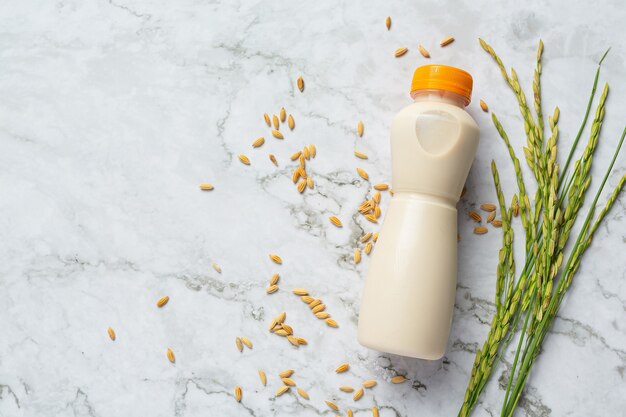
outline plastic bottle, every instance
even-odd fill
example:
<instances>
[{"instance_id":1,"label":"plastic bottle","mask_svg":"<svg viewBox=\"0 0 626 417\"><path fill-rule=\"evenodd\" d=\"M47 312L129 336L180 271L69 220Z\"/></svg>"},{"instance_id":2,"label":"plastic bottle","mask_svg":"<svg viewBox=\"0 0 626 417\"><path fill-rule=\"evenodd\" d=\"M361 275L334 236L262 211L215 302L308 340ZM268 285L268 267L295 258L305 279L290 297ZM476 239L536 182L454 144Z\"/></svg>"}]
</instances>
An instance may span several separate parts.
<instances>
[{"instance_id":1,"label":"plastic bottle","mask_svg":"<svg viewBox=\"0 0 626 417\"><path fill-rule=\"evenodd\" d=\"M472 78L470 74L457 68L440 65L428 65L416 69L412 80L411 96L414 102L400 111L393 120L391 130L392 180L393 196L388 207L369 267L362 298L358 328L358 340L362 345L378 350L400 355L432 360L441 358L445 353L453 315L457 275L457 203L475 155L479 140L479 128L472 118L464 109L471 100Z\"/></svg>"}]
</instances>

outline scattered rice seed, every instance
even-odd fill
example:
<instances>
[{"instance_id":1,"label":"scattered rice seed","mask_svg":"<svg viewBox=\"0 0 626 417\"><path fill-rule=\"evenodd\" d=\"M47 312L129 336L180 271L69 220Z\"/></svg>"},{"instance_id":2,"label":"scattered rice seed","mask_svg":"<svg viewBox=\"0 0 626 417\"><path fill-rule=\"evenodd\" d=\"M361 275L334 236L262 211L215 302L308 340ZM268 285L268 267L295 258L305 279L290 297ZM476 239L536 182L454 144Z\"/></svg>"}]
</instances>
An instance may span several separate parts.
<instances>
[{"instance_id":1,"label":"scattered rice seed","mask_svg":"<svg viewBox=\"0 0 626 417\"><path fill-rule=\"evenodd\" d=\"M344 363L340 365L335 369L336 374L337 373L343 373L347 371L350 367L349 363Z\"/></svg>"},{"instance_id":2,"label":"scattered rice seed","mask_svg":"<svg viewBox=\"0 0 626 417\"><path fill-rule=\"evenodd\" d=\"M285 121L287 116L286 115L286 111L284 107L281 107L279 114L280 116L280 121L283 122Z\"/></svg>"},{"instance_id":3,"label":"scattered rice seed","mask_svg":"<svg viewBox=\"0 0 626 417\"><path fill-rule=\"evenodd\" d=\"M374 208L374 215L377 219L378 218L381 216L381 210L379 205L377 204Z\"/></svg>"},{"instance_id":4,"label":"scattered rice seed","mask_svg":"<svg viewBox=\"0 0 626 417\"><path fill-rule=\"evenodd\" d=\"M376 191L373 196L372 199L378 204L380 203L381 197L381 193L378 191Z\"/></svg>"},{"instance_id":5,"label":"scattered rice seed","mask_svg":"<svg viewBox=\"0 0 626 417\"><path fill-rule=\"evenodd\" d=\"M430 58L430 55L428 51L420 44L419 46L418 44L418 49L422 56L426 58Z\"/></svg>"},{"instance_id":6,"label":"scattered rice seed","mask_svg":"<svg viewBox=\"0 0 626 417\"><path fill-rule=\"evenodd\" d=\"M280 279L280 275L277 273L273 275L270 280L270 285L277 285Z\"/></svg>"},{"instance_id":7,"label":"scattered rice seed","mask_svg":"<svg viewBox=\"0 0 626 417\"><path fill-rule=\"evenodd\" d=\"M313 308L312 311L315 315L316 314L323 311L326 307L325 304L321 303Z\"/></svg>"},{"instance_id":8,"label":"scattered rice seed","mask_svg":"<svg viewBox=\"0 0 626 417\"><path fill-rule=\"evenodd\" d=\"M301 174L301 172L299 169L295 169L293 172L292 177L292 181L294 184L297 183L300 178Z\"/></svg>"},{"instance_id":9,"label":"scattered rice seed","mask_svg":"<svg viewBox=\"0 0 626 417\"><path fill-rule=\"evenodd\" d=\"M299 184L298 182L297 188L298 192L303 193L306 188L307 184L307 182L306 180L302 180Z\"/></svg>"},{"instance_id":10,"label":"scattered rice seed","mask_svg":"<svg viewBox=\"0 0 626 417\"><path fill-rule=\"evenodd\" d=\"M111 340L114 341L116 340L116 334L113 328L112 327L108 327L107 332Z\"/></svg>"},{"instance_id":11,"label":"scattered rice seed","mask_svg":"<svg viewBox=\"0 0 626 417\"><path fill-rule=\"evenodd\" d=\"M488 112L489 111L488 106L485 101L484 102L481 98L479 101L479 104L481 108L484 112Z\"/></svg>"},{"instance_id":12,"label":"scattered rice seed","mask_svg":"<svg viewBox=\"0 0 626 417\"><path fill-rule=\"evenodd\" d=\"M309 400L309 396L307 392L304 390L300 388L298 388L297 391L300 396L305 399Z\"/></svg>"},{"instance_id":13,"label":"scattered rice seed","mask_svg":"<svg viewBox=\"0 0 626 417\"><path fill-rule=\"evenodd\" d=\"M292 335L293 334L293 330L291 326L285 323L282 323L282 328L288 335Z\"/></svg>"},{"instance_id":14,"label":"scattered rice seed","mask_svg":"<svg viewBox=\"0 0 626 417\"><path fill-rule=\"evenodd\" d=\"M295 371L292 369L287 369L285 370L284 370L279 373L279 377L282 378L288 378L292 376Z\"/></svg>"},{"instance_id":15,"label":"scattered rice seed","mask_svg":"<svg viewBox=\"0 0 626 417\"><path fill-rule=\"evenodd\" d=\"M296 339L299 345L308 345L308 344L307 340L301 337L296 337Z\"/></svg>"},{"instance_id":16,"label":"scattered rice seed","mask_svg":"<svg viewBox=\"0 0 626 417\"><path fill-rule=\"evenodd\" d=\"M156 306L160 308L167 304L169 300L169 296L164 296L157 301Z\"/></svg>"},{"instance_id":17,"label":"scattered rice seed","mask_svg":"<svg viewBox=\"0 0 626 417\"><path fill-rule=\"evenodd\" d=\"M266 113L264 113L264 119L268 127L271 127L271 121L269 115Z\"/></svg>"},{"instance_id":18,"label":"scattered rice seed","mask_svg":"<svg viewBox=\"0 0 626 417\"><path fill-rule=\"evenodd\" d=\"M275 130L279 130L279 121L278 116L274 114L272 117L272 123L274 127Z\"/></svg>"},{"instance_id":19,"label":"scattered rice seed","mask_svg":"<svg viewBox=\"0 0 626 417\"><path fill-rule=\"evenodd\" d=\"M450 36L448 36L444 38L440 41L440 46L443 47L444 47L450 44L455 41L454 37Z\"/></svg>"},{"instance_id":20,"label":"scattered rice seed","mask_svg":"<svg viewBox=\"0 0 626 417\"><path fill-rule=\"evenodd\" d=\"M338 323L333 319L331 318L327 318L325 321L325 322L329 327L333 327L335 328L339 327Z\"/></svg>"},{"instance_id":21,"label":"scattered rice seed","mask_svg":"<svg viewBox=\"0 0 626 417\"><path fill-rule=\"evenodd\" d=\"M247 347L250 349L254 348L253 347L253 345L251 341L246 337L242 336L241 338L241 342Z\"/></svg>"},{"instance_id":22,"label":"scattered rice seed","mask_svg":"<svg viewBox=\"0 0 626 417\"><path fill-rule=\"evenodd\" d=\"M223 272L222 271L221 267L220 265L216 263L212 263L212 266L215 271L219 273Z\"/></svg>"},{"instance_id":23,"label":"scattered rice seed","mask_svg":"<svg viewBox=\"0 0 626 417\"><path fill-rule=\"evenodd\" d=\"M366 154L359 151L354 151L354 155L358 158L363 159L368 159L368 156Z\"/></svg>"},{"instance_id":24,"label":"scattered rice seed","mask_svg":"<svg viewBox=\"0 0 626 417\"><path fill-rule=\"evenodd\" d=\"M367 380L362 383L362 385L363 387L368 388L373 388L376 384L377 386L377 381L375 380Z\"/></svg>"},{"instance_id":25,"label":"scattered rice seed","mask_svg":"<svg viewBox=\"0 0 626 417\"><path fill-rule=\"evenodd\" d=\"M235 389L235 398L237 402L241 402L242 396L242 390L240 386L236 386Z\"/></svg>"},{"instance_id":26,"label":"scattered rice seed","mask_svg":"<svg viewBox=\"0 0 626 417\"><path fill-rule=\"evenodd\" d=\"M212 184L208 183L203 183L199 185L199 188L204 191L210 191L214 189L214 187Z\"/></svg>"},{"instance_id":27,"label":"scattered rice seed","mask_svg":"<svg viewBox=\"0 0 626 417\"><path fill-rule=\"evenodd\" d=\"M264 137L258 137L252 144L252 146L255 148L257 148L261 146L265 143L265 141Z\"/></svg>"},{"instance_id":28,"label":"scattered rice seed","mask_svg":"<svg viewBox=\"0 0 626 417\"><path fill-rule=\"evenodd\" d=\"M275 327L279 324L278 323L276 319L273 319L268 329L271 332L273 332Z\"/></svg>"},{"instance_id":29,"label":"scattered rice seed","mask_svg":"<svg viewBox=\"0 0 626 417\"><path fill-rule=\"evenodd\" d=\"M340 228L343 226L341 220L337 217L333 215L329 217L330 222L337 227Z\"/></svg>"},{"instance_id":30,"label":"scattered rice seed","mask_svg":"<svg viewBox=\"0 0 626 417\"><path fill-rule=\"evenodd\" d=\"M290 156L290 158L293 162L294 161L298 159L302 153L301 151L298 151L294 153Z\"/></svg>"},{"instance_id":31,"label":"scattered rice seed","mask_svg":"<svg viewBox=\"0 0 626 417\"><path fill-rule=\"evenodd\" d=\"M288 378L283 378L281 379L284 384L284 385L289 386L294 386L297 384L292 379Z\"/></svg>"},{"instance_id":32,"label":"scattered rice seed","mask_svg":"<svg viewBox=\"0 0 626 417\"><path fill-rule=\"evenodd\" d=\"M336 411L338 411L338 406L333 402L326 400L325 399L325 403L332 409Z\"/></svg>"},{"instance_id":33,"label":"scattered rice seed","mask_svg":"<svg viewBox=\"0 0 626 417\"><path fill-rule=\"evenodd\" d=\"M314 187L314 182L312 178L311 177L307 177L306 182L309 189L313 189Z\"/></svg>"},{"instance_id":34,"label":"scattered rice seed","mask_svg":"<svg viewBox=\"0 0 626 417\"><path fill-rule=\"evenodd\" d=\"M365 234L360 238L360 242L363 243L367 242L372 236L372 232L369 232Z\"/></svg>"},{"instance_id":35,"label":"scattered rice seed","mask_svg":"<svg viewBox=\"0 0 626 417\"><path fill-rule=\"evenodd\" d=\"M276 391L276 395L277 397L282 395L288 391L289 391L290 387L288 386L283 386Z\"/></svg>"},{"instance_id":36,"label":"scattered rice seed","mask_svg":"<svg viewBox=\"0 0 626 417\"><path fill-rule=\"evenodd\" d=\"M356 401L357 401L363 397L364 392L363 388L359 388L354 394L353 396L353 400Z\"/></svg>"},{"instance_id":37,"label":"scattered rice seed","mask_svg":"<svg viewBox=\"0 0 626 417\"><path fill-rule=\"evenodd\" d=\"M470 218L474 220L476 222L480 222L482 221L482 217L481 216L478 212L474 211L470 211L468 214Z\"/></svg>"},{"instance_id":38,"label":"scattered rice seed","mask_svg":"<svg viewBox=\"0 0 626 417\"><path fill-rule=\"evenodd\" d=\"M294 346L298 347L299 345L297 338L291 335L288 335L287 338L290 343Z\"/></svg>"},{"instance_id":39,"label":"scattered rice seed","mask_svg":"<svg viewBox=\"0 0 626 417\"><path fill-rule=\"evenodd\" d=\"M297 80L297 84L298 88L301 92L303 92L305 85L304 86L304 81L301 75Z\"/></svg>"},{"instance_id":40,"label":"scattered rice seed","mask_svg":"<svg viewBox=\"0 0 626 417\"><path fill-rule=\"evenodd\" d=\"M237 349L241 352L243 351L243 345L240 337L236 337L236 339L235 340Z\"/></svg>"},{"instance_id":41,"label":"scattered rice seed","mask_svg":"<svg viewBox=\"0 0 626 417\"><path fill-rule=\"evenodd\" d=\"M314 299L313 301L309 303L309 307L312 309L318 305L321 304L322 301L319 299Z\"/></svg>"},{"instance_id":42,"label":"scattered rice seed","mask_svg":"<svg viewBox=\"0 0 626 417\"><path fill-rule=\"evenodd\" d=\"M369 176L367 172L364 169L360 168L356 168L356 170L360 177L366 180L369 180Z\"/></svg>"},{"instance_id":43,"label":"scattered rice seed","mask_svg":"<svg viewBox=\"0 0 626 417\"><path fill-rule=\"evenodd\" d=\"M487 217L487 222L490 223L494 220L496 215L496 211L493 211L489 213Z\"/></svg>"},{"instance_id":44,"label":"scattered rice seed","mask_svg":"<svg viewBox=\"0 0 626 417\"><path fill-rule=\"evenodd\" d=\"M283 134L279 131L274 129L272 129L272 134L275 138L280 139L284 139L284 138Z\"/></svg>"},{"instance_id":45,"label":"scattered rice seed","mask_svg":"<svg viewBox=\"0 0 626 417\"><path fill-rule=\"evenodd\" d=\"M347 417L353 417L353 411L351 409L347 409Z\"/></svg>"},{"instance_id":46,"label":"scattered rice seed","mask_svg":"<svg viewBox=\"0 0 626 417\"><path fill-rule=\"evenodd\" d=\"M340 390L343 392L349 393L354 392L354 388L350 386L340 386L339 389Z\"/></svg>"},{"instance_id":47,"label":"scattered rice seed","mask_svg":"<svg viewBox=\"0 0 626 417\"><path fill-rule=\"evenodd\" d=\"M288 126L289 127L291 131L292 130L295 128L295 122L293 117L290 113L287 120Z\"/></svg>"},{"instance_id":48,"label":"scattered rice seed","mask_svg":"<svg viewBox=\"0 0 626 417\"><path fill-rule=\"evenodd\" d=\"M373 247L373 246L372 242L368 242L365 246L364 248L364 252L368 255L370 254Z\"/></svg>"},{"instance_id":49,"label":"scattered rice seed","mask_svg":"<svg viewBox=\"0 0 626 417\"><path fill-rule=\"evenodd\" d=\"M362 121L359 121L357 127L357 132L360 138L361 136L362 138L364 131L364 126Z\"/></svg>"},{"instance_id":50,"label":"scattered rice seed","mask_svg":"<svg viewBox=\"0 0 626 417\"><path fill-rule=\"evenodd\" d=\"M379 417L379 411L377 407L375 406L373 406L372 409L372 416L375 417Z\"/></svg>"},{"instance_id":51,"label":"scattered rice seed","mask_svg":"<svg viewBox=\"0 0 626 417\"><path fill-rule=\"evenodd\" d=\"M283 329L279 329L274 332L274 333L282 337L286 337L290 335Z\"/></svg>"},{"instance_id":52,"label":"scattered rice seed","mask_svg":"<svg viewBox=\"0 0 626 417\"><path fill-rule=\"evenodd\" d=\"M315 158L316 154L316 147L312 144L311 144L308 146L310 154L312 158Z\"/></svg>"},{"instance_id":53,"label":"scattered rice seed","mask_svg":"<svg viewBox=\"0 0 626 417\"><path fill-rule=\"evenodd\" d=\"M278 162L274 154L269 154L269 158L272 163L276 166L278 166Z\"/></svg>"},{"instance_id":54,"label":"scattered rice seed","mask_svg":"<svg viewBox=\"0 0 626 417\"><path fill-rule=\"evenodd\" d=\"M308 149L309 148L305 146L302 151L302 155L304 155L305 159L309 160L310 158L310 153Z\"/></svg>"},{"instance_id":55,"label":"scattered rice seed","mask_svg":"<svg viewBox=\"0 0 626 417\"><path fill-rule=\"evenodd\" d=\"M385 24L387 29L390 30L391 24L391 20L390 16L387 16L385 20Z\"/></svg>"},{"instance_id":56,"label":"scattered rice seed","mask_svg":"<svg viewBox=\"0 0 626 417\"><path fill-rule=\"evenodd\" d=\"M490 223L495 227L498 228L502 227L502 221L500 220L494 220Z\"/></svg>"},{"instance_id":57,"label":"scattered rice seed","mask_svg":"<svg viewBox=\"0 0 626 417\"><path fill-rule=\"evenodd\" d=\"M305 160L304 155L300 155L298 159L300 167L304 170L306 164Z\"/></svg>"},{"instance_id":58,"label":"scattered rice seed","mask_svg":"<svg viewBox=\"0 0 626 417\"><path fill-rule=\"evenodd\" d=\"M480 205L481 210L488 212L491 212L496 210L496 208L495 204L489 203L485 203Z\"/></svg>"},{"instance_id":59,"label":"scattered rice seed","mask_svg":"<svg viewBox=\"0 0 626 417\"><path fill-rule=\"evenodd\" d=\"M394 54L396 58L400 57L404 55L408 52L408 48L404 47L402 47L395 50Z\"/></svg>"},{"instance_id":60,"label":"scattered rice seed","mask_svg":"<svg viewBox=\"0 0 626 417\"><path fill-rule=\"evenodd\" d=\"M276 318L276 323L278 324L283 324L286 318L286 312L281 312Z\"/></svg>"},{"instance_id":61,"label":"scattered rice seed","mask_svg":"<svg viewBox=\"0 0 626 417\"><path fill-rule=\"evenodd\" d=\"M268 294L272 294L278 291L279 289L278 285L274 284L273 284L266 288L266 293Z\"/></svg>"},{"instance_id":62,"label":"scattered rice seed","mask_svg":"<svg viewBox=\"0 0 626 417\"><path fill-rule=\"evenodd\" d=\"M267 382L267 378L265 372L262 370L260 370L258 371L259 377L263 385L266 386Z\"/></svg>"},{"instance_id":63,"label":"scattered rice seed","mask_svg":"<svg viewBox=\"0 0 626 417\"><path fill-rule=\"evenodd\" d=\"M379 232L377 232L373 234L372 239L375 243L376 242L378 238Z\"/></svg>"},{"instance_id":64,"label":"scattered rice seed","mask_svg":"<svg viewBox=\"0 0 626 417\"><path fill-rule=\"evenodd\" d=\"M407 379L404 377L406 376L398 375L393 377L392 376L391 381L392 383L397 384L405 382Z\"/></svg>"},{"instance_id":65,"label":"scattered rice seed","mask_svg":"<svg viewBox=\"0 0 626 417\"><path fill-rule=\"evenodd\" d=\"M300 296L304 296L308 295L308 291L306 289L300 288L296 288L292 290L293 293Z\"/></svg>"},{"instance_id":66,"label":"scattered rice seed","mask_svg":"<svg viewBox=\"0 0 626 417\"><path fill-rule=\"evenodd\" d=\"M241 162L246 165L250 165L250 161L248 157L246 155L242 154L238 156L238 157Z\"/></svg>"},{"instance_id":67,"label":"scattered rice seed","mask_svg":"<svg viewBox=\"0 0 626 417\"><path fill-rule=\"evenodd\" d=\"M282 260L281 257L275 254L269 254L269 258L275 263L278 264L282 264Z\"/></svg>"},{"instance_id":68,"label":"scattered rice seed","mask_svg":"<svg viewBox=\"0 0 626 417\"><path fill-rule=\"evenodd\" d=\"M306 303L308 304L315 300L314 299L314 298L310 296L306 295L305 296L301 296L301 300Z\"/></svg>"},{"instance_id":69,"label":"scattered rice seed","mask_svg":"<svg viewBox=\"0 0 626 417\"><path fill-rule=\"evenodd\" d=\"M359 249L355 249L354 254L354 262L355 264L359 264L361 260L361 251Z\"/></svg>"},{"instance_id":70,"label":"scattered rice seed","mask_svg":"<svg viewBox=\"0 0 626 417\"><path fill-rule=\"evenodd\" d=\"M374 189L381 191L384 191L389 189L389 188L388 184L384 183L380 183L375 185L374 184Z\"/></svg>"},{"instance_id":71,"label":"scattered rice seed","mask_svg":"<svg viewBox=\"0 0 626 417\"><path fill-rule=\"evenodd\" d=\"M168 359L171 363L175 363L175 356L173 351L169 348L168 347L166 354Z\"/></svg>"},{"instance_id":72,"label":"scattered rice seed","mask_svg":"<svg viewBox=\"0 0 626 417\"><path fill-rule=\"evenodd\" d=\"M489 230L485 227L483 226L479 226L474 228L474 233L477 234L481 235L482 234L486 234L488 231Z\"/></svg>"},{"instance_id":73,"label":"scattered rice seed","mask_svg":"<svg viewBox=\"0 0 626 417\"><path fill-rule=\"evenodd\" d=\"M323 311L315 313L315 316L319 319L325 319L330 317L330 314L328 312Z\"/></svg>"},{"instance_id":74,"label":"scattered rice seed","mask_svg":"<svg viewBox=\"0 0 626 417\"><path fill-rule=\"evenodd\" d=\"M370 211L372 207L371 208L371 203L367 200L366 200L358 207L358 211L363 214L364 214Z\"/></svg>"},{"instance_id":75,"label":"scattered rice seed","mask_svg":"<svg viewBox=\"0 0 626 417\"><path fill-rule=\"evenodd\" d=\"M369 221L373 223L377 223L377 218L372 214L366 214L364 217Z\"/></svg>"}]
</instances>

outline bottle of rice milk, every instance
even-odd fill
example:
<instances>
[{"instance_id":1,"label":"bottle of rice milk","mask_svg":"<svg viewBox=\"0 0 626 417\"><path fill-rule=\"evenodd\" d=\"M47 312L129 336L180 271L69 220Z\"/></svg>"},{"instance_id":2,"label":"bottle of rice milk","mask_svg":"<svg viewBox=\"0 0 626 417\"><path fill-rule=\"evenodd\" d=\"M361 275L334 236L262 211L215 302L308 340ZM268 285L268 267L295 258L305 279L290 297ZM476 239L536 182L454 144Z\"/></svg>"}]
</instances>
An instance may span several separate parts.
<instances>
[{"instance_id":1,"label":"bottle of rice milk","mask_svg":"<svg viewBox=\"0 0 626 417\"><path fill-rule=\"evenodd\" d=\"M440 65L428 65L417 68L412 79L411 94L413 102L396 115L391 126L392 184L394 193L384 219L369 268L363 293L358 326L358 339L362 345L378 350L405 356L434 360L444 356L449 335L454 308L457 274L457 203L475 155L479 140L478 125L464 109L470 102L473 81L470 74L458 68Z\"/></svg>"}]
</instances>

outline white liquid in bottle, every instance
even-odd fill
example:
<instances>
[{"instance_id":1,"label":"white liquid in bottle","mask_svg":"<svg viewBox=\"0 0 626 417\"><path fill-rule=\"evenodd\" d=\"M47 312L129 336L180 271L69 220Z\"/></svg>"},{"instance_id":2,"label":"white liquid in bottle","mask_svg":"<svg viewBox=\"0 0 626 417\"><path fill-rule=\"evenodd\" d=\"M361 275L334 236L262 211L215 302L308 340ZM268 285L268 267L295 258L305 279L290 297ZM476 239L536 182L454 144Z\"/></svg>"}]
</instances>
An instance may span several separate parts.
<instances>
[{"instance_id":1,"label":"white liquid in bottle","mask_svg":"<svg viewBox=\"0 0 626 417\"><path fill-rule=\"evenodd\" d=\"M437 65L429 65L415 70L411 94L415 102L401 110L393 120L391 130L392 171L394 195L387 210L370 264L362 298L358 329L358 339L362 345L386 352L424 359L439 359L444 355L450 331L455 299L457 272L457 214L456 205L473 161L479 140L479 128L464 108L470 101L472 82L471 75L459 69Z\"/></svg>"}]
</instances>

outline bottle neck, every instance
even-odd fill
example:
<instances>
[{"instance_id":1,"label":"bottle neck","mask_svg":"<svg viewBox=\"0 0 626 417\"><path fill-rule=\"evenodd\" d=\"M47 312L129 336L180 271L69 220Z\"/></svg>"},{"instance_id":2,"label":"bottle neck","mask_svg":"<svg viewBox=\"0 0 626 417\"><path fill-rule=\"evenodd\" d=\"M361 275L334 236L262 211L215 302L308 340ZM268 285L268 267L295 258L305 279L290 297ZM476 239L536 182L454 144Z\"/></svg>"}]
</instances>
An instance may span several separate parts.
<instances>
[{"instance_id":1,"label":"bottle neck","mask_svg":"<svg viewBox=\"0 0 626 417\"><path fill-rule=\"evenodd\" d=\"M444 103L456 106L460 108L465 108L468 103L465 97L453 92L443 90L431 89L424 89L420 90L412 91L411 96L415 102L435 102Z\"/></svg>"}]
</instances>

